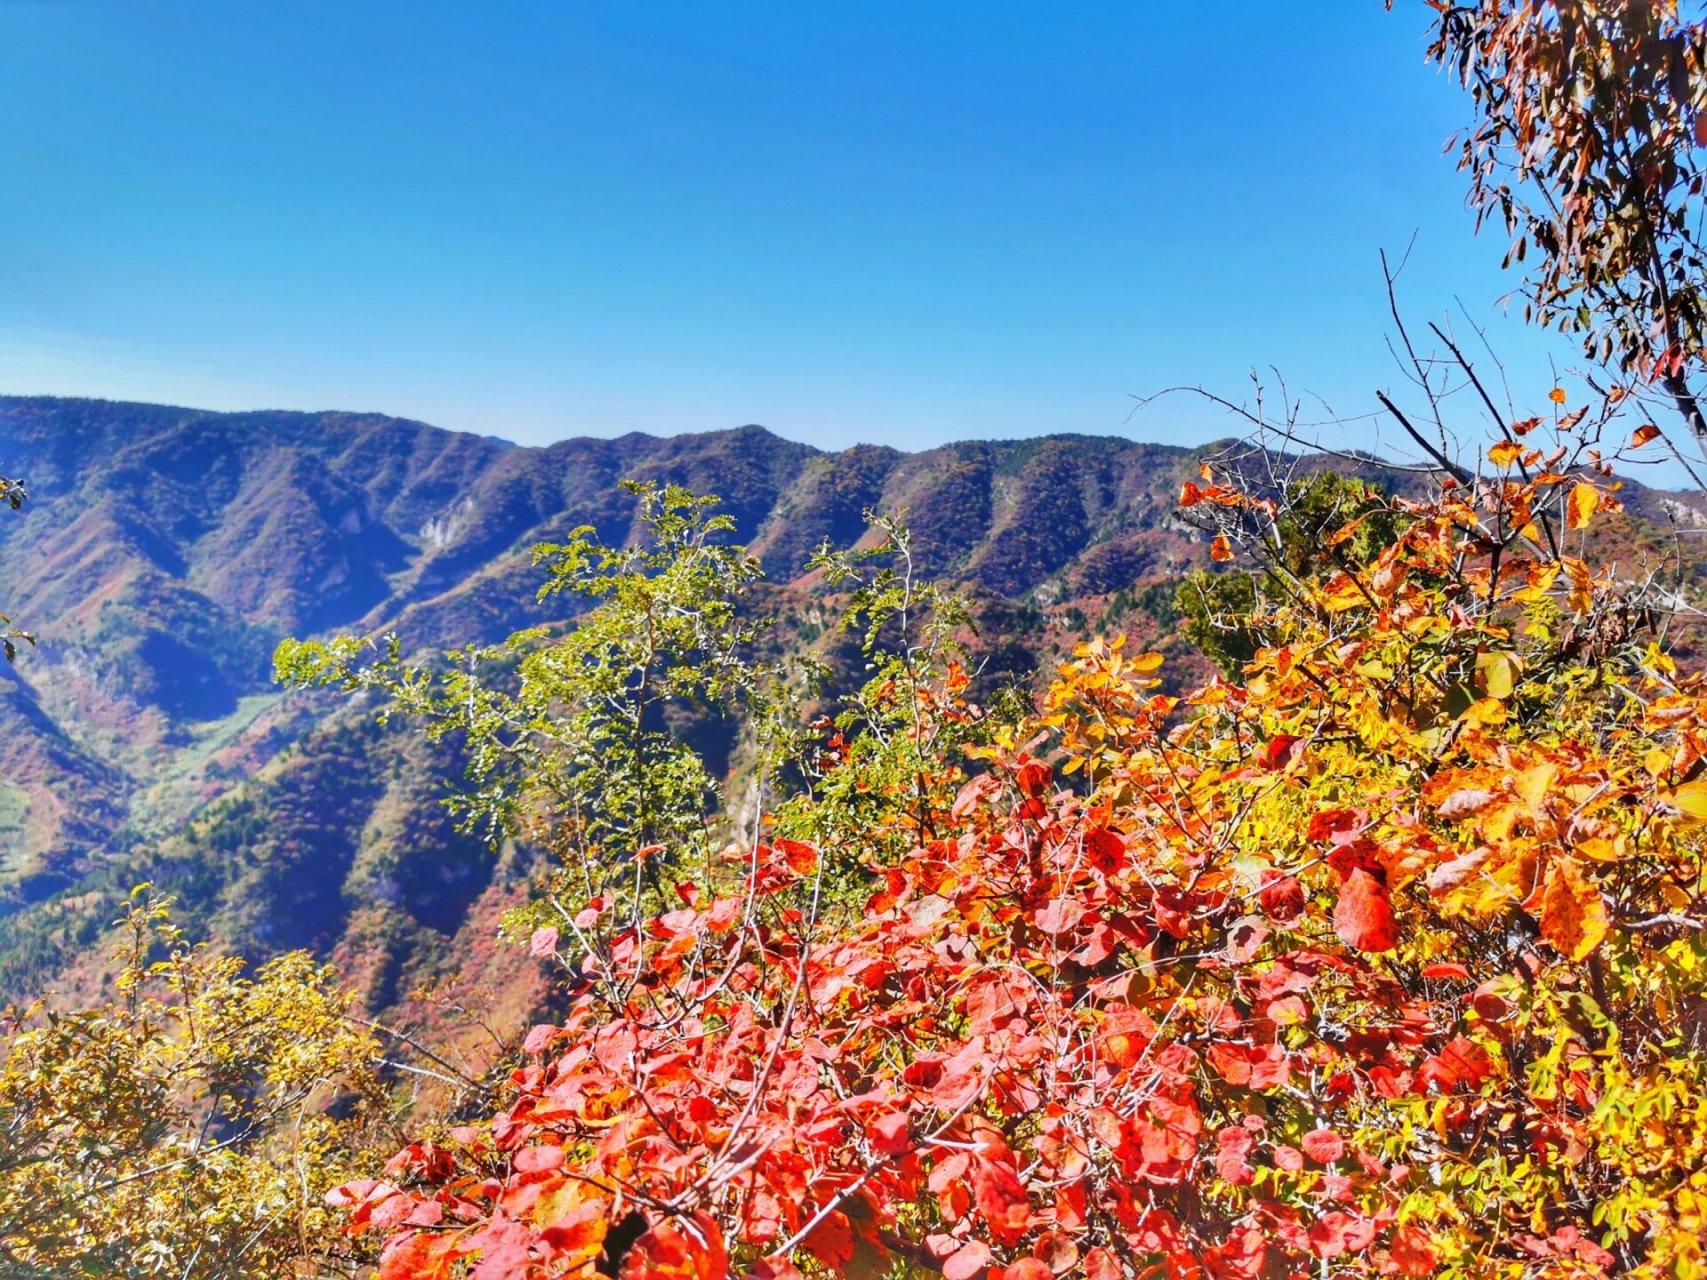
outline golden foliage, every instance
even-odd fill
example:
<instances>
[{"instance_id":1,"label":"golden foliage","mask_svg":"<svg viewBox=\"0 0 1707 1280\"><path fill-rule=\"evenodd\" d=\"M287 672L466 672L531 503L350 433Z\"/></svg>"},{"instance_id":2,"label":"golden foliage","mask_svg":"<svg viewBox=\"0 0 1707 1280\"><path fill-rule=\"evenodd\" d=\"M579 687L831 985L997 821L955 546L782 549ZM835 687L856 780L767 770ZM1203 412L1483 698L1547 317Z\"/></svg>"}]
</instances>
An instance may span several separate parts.
<instances>
[{"instance_id":1,"label":"golden foliage","mask_svg":"<svg viewBox=\"0 0 1707 1280\"><path fill-rule=\"evenodd\" d=\"M167 904L141 889L127 907L115 998L91 1009L67 1012L44 1006L10 1016L0 1069L0 1267L7 1275L207 1277L311 1275L312 1265L351 1251L331 1231L325 1192L349 1175L351 1146L361 1137L365 1105L377 1098L376 1049L327 971L301 951L280 957L246 978L241 961L191 947L169 920Z\"/></svg>"}]
</instances>

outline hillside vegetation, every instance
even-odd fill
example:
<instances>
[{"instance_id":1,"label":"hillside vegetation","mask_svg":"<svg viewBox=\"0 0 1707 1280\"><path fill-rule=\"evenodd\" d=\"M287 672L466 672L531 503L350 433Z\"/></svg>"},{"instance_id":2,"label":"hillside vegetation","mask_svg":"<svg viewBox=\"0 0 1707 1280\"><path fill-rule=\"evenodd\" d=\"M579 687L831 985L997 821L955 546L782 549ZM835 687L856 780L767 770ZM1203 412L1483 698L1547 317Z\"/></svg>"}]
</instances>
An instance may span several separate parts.
<instances>
[{"instance_id":1,"label":"hillside vegetation","mask_svg":"<svg viewBox=\"0 0 1707 1280\"><path fill-rule=\"evenodd\" d=\"M827 455L758 430L519 448L378 417L195 412L69 401L0 400L7 507L4 702L13 770L0 790L5 983L42 997L0 1015L0 1275L417 1280L1234 1280L1707 1278L1707 674L1700 652L1707 431L1707 249L1698 242L1707 139L1707 26L1666 3L1433 4L1431 57L1468 90L1472 125L1455 143L1481 221L1509 232L1528 316L1580 338L1586 367L1506 408L1448 325L1408 328L1387 277L1406 401L1376 398L1419 462L1307 449L1296 405L1239 407L1251 437L1198 452L1076 437ZM1619 473L1666 455L1697 482L1693 496L1652 493Z\"/></svg>"},{"instance_id":2,"label":"hillside vegetation","mask_svg":"<svg viewBox=\"0 0 1707 1280\"><path fill-rule=\"evenodd\" d=\"M635 476L719 493L768 574L764 607L788 618L787 644L825 643L825 614L802 574L818 543L857 540L867 508L908 513L924 570L962 581L980 596L992 662L1023 673L1087 619L1113 612L1148 640L1166 618L1176 577L1205 556L1200 537L1173 518L1171 499L1198 456L1189 450L1087 438L962 444L915 455L868 447L829 455L752 427L698 436L571 441L537 450L374 415L209 412L104 402L0 398L0 456L31 481L30 508L0 530L14 608L39 638L28 663L0 672L11 765L0 824L0 911L11 917L0 946L0 987L20 995L80 964L130 884L149 877L174 887L197 920L256 955L299 942L330 954L342 941L383 936L405 961L443 952L494 873L494 859L439 821L437 786L456 766L393 743L336 700L281 696L271 682L272 648L287 635L394 629L416 650L499 639L517 628L565 616L572 602L538 602L529 550L587 523L619 542L634 535L635 505L618 482ZM372 869L425 860L438 870L402 881ZM233 830L265 832L233 857ZM297 870L315 884L304 898Z\"/></svg>"}]
</instances>

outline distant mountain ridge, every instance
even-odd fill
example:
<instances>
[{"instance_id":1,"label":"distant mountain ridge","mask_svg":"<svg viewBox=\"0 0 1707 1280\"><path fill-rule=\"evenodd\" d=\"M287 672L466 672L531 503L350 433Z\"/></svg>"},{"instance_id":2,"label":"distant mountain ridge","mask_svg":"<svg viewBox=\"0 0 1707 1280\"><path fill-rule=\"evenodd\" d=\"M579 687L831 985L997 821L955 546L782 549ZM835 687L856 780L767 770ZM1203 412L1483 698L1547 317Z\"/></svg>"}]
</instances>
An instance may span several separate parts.
<instances>
[{"instance_id":1,"label":"distant mountain ridge","mask_svg":"<svg viewBox=\"0 0 1707 1280\"><path fill-rule=\"evenodd\" d=\"M579 438L537 449L374 414L225 412L91 400L0 396L0 466L30 483L24 514L0 522L4 601L40 640L11 671L0 670L0 724L10 748L0 784L0 929L35 938L32 922L68 909L90 878L145 874L141 852L209 840L230 855L231 809L265 795L268 837L292 845L288 860L333 895L267 923L268 895L288 892L274 871L240 895L236 871L203 889L258 947L290 939L330 948L374 896L423 897L369 866L403 857L389 842L409 824L431 826L437 881L460 888L413 908L442 934L478 894L492 860L418 814L376 833L356 810L431 807L430 761L414 760L409 804L378 774L345 797L355 823L322 831L302 779L319 771L308 755L361 730L330 721L327 701L281 695L269 684L270 652L282 636L396 628L415 650L497 638L543 617L528 549L584 523L619 541L630 533L635 508L618 483L629 478L670 481L722 496L744 539L784 590L823 539L848 545L864 533L864 509L906 510L928 570L1030 606L1172 577L1202 556L1193 534L1171 518L1171 500L1197 456L1190 450L1083 436L958 444L915 454L868 445L831 454L752 426L690 436ZM223 802L212 828L185 823Z\"/></svg>"},{"instance_id":2,"label":"distant mountain ridge","mask_svg":"<svg viewBox=\"0 0 1707 1280\"><path fill-rule=\"evenodd\" d=\"M0 397L0 470L29 481L25 513L0 520L0 600L40 641L0 678L0 724L9 752L0 785L0 963L53 973L68 963L97 915L83 886L115 890L127 876L177 877L210 918L258 949L301 942L327 950L381 937L400 957L374 990L396 992L410 963L457 936L501 870L488 853L441 822L434 761L395 743L382 749L369 723L325 699L281 696L269 683L270 652L283 636L396 628L415 650L497 638L543 617L528 548L590 523L609 541L629 536L635 509L620 480L672 481L721 496L778 591L786 591L818 544L857 541L866 508L906 512L927 570L1009 603L1026 622L995 642L1046 650L1051 619L1070 609L1179 649L1164 623L1171 581L1208 558L1199 537L1175 516L1174 499L1206 451L1098 436L964 442L915 453L869 445L828 453L752 426L694 435L580 438L532 448L375 414L223 412L90 400ZM1637 510L1659 520L1667 496L1631 489ZM1111 600L1164 602L1114 618Z\"/></svg>"},{"instance_id":3,"label":"distant mountain ridge","mask_svg":"<svg viewBox=\"0 0 1707 1280\"><path fill-rule=\"evenodd\" d=\"M1189 451L1122 441L1061 437L1010 443L970 443L914 454L866 446L831 455L753 427L689 436L573 440L529 449L403 420L366 415L271 412L230 414L100 401L0 398L0 459L28 479L33 497L24 517L0 523L10 603L42 641L19 675L51 718L64 720L74 685L78 718L153 717L152 734L230 714L242 696L265 689L267 655L281 636L387 625L428 646L501 636L534 610L527 547L586 522L619 537L633 517L618 481L637 475L719 493L773 579L788 580L823 538L845 543L860 536L864 508L907 509L930 566L1015 598L1072 567L1109 582L1174 570L1190 558L1190 538L1136 538L1159 530Z\"/></svg>"}]
</instances>

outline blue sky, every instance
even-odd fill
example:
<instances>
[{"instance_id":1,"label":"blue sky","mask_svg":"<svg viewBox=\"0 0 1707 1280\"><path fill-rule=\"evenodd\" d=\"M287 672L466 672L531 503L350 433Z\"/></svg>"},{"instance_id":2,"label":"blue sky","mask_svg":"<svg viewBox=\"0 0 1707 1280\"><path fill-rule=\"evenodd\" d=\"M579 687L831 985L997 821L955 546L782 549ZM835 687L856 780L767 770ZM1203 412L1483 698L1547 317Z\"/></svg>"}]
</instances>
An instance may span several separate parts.
<instances>
[{"instance_id":1,"label":"blue sky","mask_svg":"<svg viewBox=\"0 0 1707 1280\"><path fill-rule=\"evenodd\" d=\"M917 448L952 439L1070 431L1188 442L1229 434L1226 417L1177 398L1131 416L1132 395L1190 382L1242 397L1250 368L1271 366L1345 415L1367 412L1375 389L1403 382L1388 353L1377 252L1418 240L1402 289L1419 323L1462 300L1511 363L1521 401L1544 404L1550 359L1574 354L1499 315L1501 240L1472 238L1459 179L1441 148L1466 106L1422 61L1426 12L1419 0L1323 0L1317 4L767 3L187 3L0 0L0 390L145 399L202 406L372 409L535 443L577 434L702 430L753 422L828 448L867 440Z\"/></svg>"}]
</instances>

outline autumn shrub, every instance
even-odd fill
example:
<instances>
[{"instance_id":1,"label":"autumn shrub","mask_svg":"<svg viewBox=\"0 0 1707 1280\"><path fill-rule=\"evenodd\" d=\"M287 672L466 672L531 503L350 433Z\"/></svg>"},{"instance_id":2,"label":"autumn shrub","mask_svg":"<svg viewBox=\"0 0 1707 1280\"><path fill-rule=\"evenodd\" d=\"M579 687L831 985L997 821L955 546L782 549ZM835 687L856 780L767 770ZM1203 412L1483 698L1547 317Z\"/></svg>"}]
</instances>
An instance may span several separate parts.
<instances>
[{"instance_id":1,"label":"autumn shrub","mask_svg":"<svg viewBox=\"0 0 1707 1280\"><path fill-rule=\"evenodd\" d=\"M1361 508L1320 540L1331 551L1384 522L1368 553L1262 566L1286 583L1250 621L1260 644L1240 673L1178 698L1157 693L1158 657L1089 642L1062 668L1035 715L965 746L953 795L925 828L905 795L844 811L811 841L787 838L772 816L694 864L643 848L665 874L665 900L640 913L605 880L535 938L540 953L571 955L567 1016L533 1030L496 1116L405 1147L383 1173L334 1192L351 1231L383 1236L382 1277L943 1275L952 1280L1044 1280L1044 1276L1702 1275L1707 1217L1707 954L1701 856L1707 804L1707 684L1677 669L1650 633L1652 599L1569 552L1617 503L1602 466L1558 473L1538 451L1500 442L1484 479ZM1231 555L1259 556L1285 511L1211 469L1181 497ZM842 844L863 849L872 888L860 913L826 911L825 888ZM912 691L932 719L963 696L946 670Z\"/></svg>"},{"instance_id":2,"label":"autumn shrub","mask_svg":"<svg viewBox=\"0 0 1707 1280\"><path fill-rule=\"evenodd\" d=\"M332 971L302 952L287 953L245 976L243 962L191 945L171 922L168 902L144 887L134 894L120 923L114 998L68 1009L55 1002L12 1013L6 1021L0 1075L0 1276L171 1276L191 1280L348 1274L362 1258L359 1243L340 1238L325 1196L329 1189L366 1166L360 1152L374 1142L370 1125L383 1111L375 1068L379 1052Z\"/></svg>"}]
</instances>

